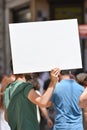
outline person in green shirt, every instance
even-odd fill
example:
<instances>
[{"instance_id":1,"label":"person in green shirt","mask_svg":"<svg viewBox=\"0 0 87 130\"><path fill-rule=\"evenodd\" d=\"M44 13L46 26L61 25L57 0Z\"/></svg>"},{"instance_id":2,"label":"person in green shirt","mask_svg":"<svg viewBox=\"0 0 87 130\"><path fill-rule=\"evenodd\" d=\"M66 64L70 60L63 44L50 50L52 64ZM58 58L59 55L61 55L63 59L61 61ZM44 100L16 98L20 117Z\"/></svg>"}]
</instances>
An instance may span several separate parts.
<instances>
[{"instance_id":1,"label":"person in green shirt","mask_svg":"<svg viewBox=\"0 0 87 130\"><path fill-rule=\"evenodd\" d=\"M36 105L38 105L40 107L45 107L49 106L50 102L49 101L51 97L54 90L55 86L59 79L58 76L60 73L60 69L56 68L54 68L50 73L51 80L47 90L41 97L39 94L38 95L34 89L32 84L27 82L24 74L19 74L15 75L16 80L8 85L7 86L4 92L4 103L6 111L6 114L7 120L11 128L11 130L39 130L39 126L37 118L37 114Z\"/></svg>"}]
</instances>

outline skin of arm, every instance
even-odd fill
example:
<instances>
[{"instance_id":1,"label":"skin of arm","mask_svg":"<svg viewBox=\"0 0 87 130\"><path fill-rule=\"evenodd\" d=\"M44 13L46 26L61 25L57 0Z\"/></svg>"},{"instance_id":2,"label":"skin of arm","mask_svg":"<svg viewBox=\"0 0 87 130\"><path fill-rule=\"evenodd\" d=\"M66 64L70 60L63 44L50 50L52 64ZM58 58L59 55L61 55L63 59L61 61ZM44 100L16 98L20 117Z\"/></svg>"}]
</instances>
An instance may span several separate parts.
<instances>
[{"instance_id":1,"label":"skin of arm","mask_svg":"<svg viewBox=\"0 0 87 130\"><path fill-rule=\"evenodd\" d=\"M81 95L79 101L79 105L82 109L83 108L87 107L87 89L86 87L84 91Z\"/></svg>"},{"instance_id":2,"label":"skin of arm","mask_svg":"<svg viewBox=\"0 0 87 130\"><path fill-rule=\"evenodd\" d=\"M54 90L55 86L59 79L60 69L56 68L52 70L50 74L51 74L50 77L51 75L51 80L49 85L48 88L45 93L41 96L36 93L34 89L31 89L29 93L28 94L28 99L33 103L39 106L40 107L47 107L49 101L51 97Z\"/></svg>"},{"instance_id":3,"label":"skin of arm","mask_svg":"<svg viewBox=\"0 0 87 130\"><path fill-rule=\"evenodd\" d=\"M50 129L51 128L53 127L53 122L50 118L48 114L48 112L46 108L42 107L40 107L41 113L43 117L47 120L47 123Z\"/></svg>"},{"instance_id":4,"label":"skin of arm","mask_svg":"<svg viewBox=\"0 0 87 130\"><path fill-rule=\"evenodd\" d=\"M40 113L47 121L47 123L50 129L51 128L53 127L53 122L49 116L47 109L48 108L43 107L39 107L40 111ZM38 91L40 90L36 90L37 94L39 94L41 96L40 92Z\"/></svg>"}]
</instances>

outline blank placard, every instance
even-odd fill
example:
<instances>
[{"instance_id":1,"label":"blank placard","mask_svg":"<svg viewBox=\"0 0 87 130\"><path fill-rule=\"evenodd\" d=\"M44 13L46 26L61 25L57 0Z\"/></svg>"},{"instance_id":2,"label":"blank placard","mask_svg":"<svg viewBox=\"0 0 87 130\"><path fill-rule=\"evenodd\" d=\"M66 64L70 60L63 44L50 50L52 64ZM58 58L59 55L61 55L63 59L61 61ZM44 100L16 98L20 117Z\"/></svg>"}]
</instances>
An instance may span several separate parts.
<instances>
[{"instance_id":1,"label":"blank placard","mask_svg":"<svg viewBox=\"0 0 87 130\"><path fill-rule=\"evenodd\" d=\"M34 72L38 72L49 71L54 68L57 67L58 67L61 69L73 69L82 68L81 53L80 49L80 45L78 29L78 23L77 19L66 19L68 20L64 20L44 21L38 22L18 23L14 24L16 23L9 24L9 28L10 38L11 48L12 58L13 68L14 74L25 73Z\"/></svg>"}]
</instances>

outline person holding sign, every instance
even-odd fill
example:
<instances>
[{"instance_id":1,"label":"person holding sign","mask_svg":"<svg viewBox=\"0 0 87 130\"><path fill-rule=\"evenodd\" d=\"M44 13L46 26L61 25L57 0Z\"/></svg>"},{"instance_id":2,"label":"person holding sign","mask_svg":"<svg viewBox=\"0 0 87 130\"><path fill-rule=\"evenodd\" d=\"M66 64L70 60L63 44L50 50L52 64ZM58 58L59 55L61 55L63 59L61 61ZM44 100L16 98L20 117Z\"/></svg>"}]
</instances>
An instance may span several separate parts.
<instances>
[{"instance_id":1,"label":"person holding sign","mask_svg":"<svg viewBox=\"0 0 87 130\"><path fill-rule=\"evenodd\" d=\"M45 107L49 105L48 103L51 97L54 90L55 86L59 79L58 77L60 73L60 69L56 68L52 70L50 74L51 78L51 80L47 90L42 96L38 95L34 89L32 84L27 82L24 74L17 74L15 75L16 79L15 81L9 84L6 88L4 92L4 103L6 111L7 119L8 122L11 128L11 130L39 130L39 124L37 118L37 112L36 105L38 105L40 107Z\"/></svg>"}]
</instances>

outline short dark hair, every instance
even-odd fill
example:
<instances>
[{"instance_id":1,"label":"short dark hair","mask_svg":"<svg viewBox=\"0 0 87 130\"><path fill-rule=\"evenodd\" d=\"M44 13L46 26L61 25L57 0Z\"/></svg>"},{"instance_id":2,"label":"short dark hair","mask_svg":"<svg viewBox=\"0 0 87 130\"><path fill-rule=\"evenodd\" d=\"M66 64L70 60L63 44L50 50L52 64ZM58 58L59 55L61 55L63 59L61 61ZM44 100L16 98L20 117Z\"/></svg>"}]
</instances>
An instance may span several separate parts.
<instances>
[{"instance_id":1,"label":"short dark hair","mask_svg":"<svg viewBox=\"0 0 87 130\"><path fill-rule=\"evenodd\" d=\"M73 69L70 69L66 70L61 70L60 74L64 75L67 74L72 74L70 73L75 74L75 71L77 70Z\"/></svg>"},{"instance_id":2,"label":"short dark hair","mask_svg":"<svg viewBox=\"0 0 87 130\"><path fill-rule=\"evenodd\" d=\"M70 70L61 70L61 72L60 72L62 75L69 74Z\"/></svg>"}]
</instances>

